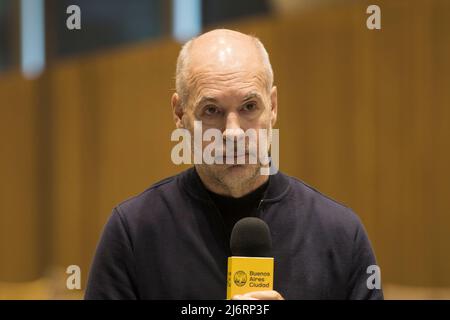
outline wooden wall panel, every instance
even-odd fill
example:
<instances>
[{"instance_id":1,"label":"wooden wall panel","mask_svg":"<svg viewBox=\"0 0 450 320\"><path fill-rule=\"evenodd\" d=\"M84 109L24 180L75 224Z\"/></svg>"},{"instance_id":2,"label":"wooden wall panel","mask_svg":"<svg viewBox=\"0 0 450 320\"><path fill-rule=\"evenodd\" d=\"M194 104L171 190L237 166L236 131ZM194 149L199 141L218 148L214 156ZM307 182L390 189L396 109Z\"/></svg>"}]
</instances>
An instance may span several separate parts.
<instances>
[{"instance_id":1,"label":"wooden wall panel","mask_svg":"<svg viewBox=\"0 0 450 320\"><path fill-rule=\"evenodd\" d=\"M81 72L82 63L67 63L64 67L52 69L48 80L52 88L51 97L52 112L51 117L52 133L52 154L53 162L51 174L53 188L52 207L52 215L53 221L51 250L52 264L63 267L73 264L79 264L85 247L84 239L87 233L89 224L85 226L83 218L88 213L86 208L88 205L83 197L85 189L90 187L86 184L87 174L83 164L86 158L90 156L86 146L87 142L95 139L94 135L90 138L84 136L85 128L85 119L83 111L87 109L86 102L86 97L83 91Z\"/></svg>"},{"instance_id":2,"label":"wooden wall panel","mask_svg":"<svg viewBox=\"0 0 450 320\"><path fill-rule=\"evenodd\" d=\"M449 286L448 275L450 268L450 173L449 165L450 161L450 58L450 20L448 16L450 9L450 2L441 0L434 3L431 14L431 38L432 54L431 58L432 94L430 101L425 105L432 108L432 120L428 129L431 134L430 147L432 151L426 160L426 164L430 171L423 182L427 187L431 195L430 200L427 204L427 212L432 214L425 216L426 226L428 233L428 245L427 250L431 251L432 261L432 283L437 286Z\"/></svg>"},{"instance_id":3,"label":"wooden wall panel","mask_svg":"<svg viewBox=\"0 0 450 320\"><path fill-rule=\"evenodd\" d=\"M38 152L39 140L36 120L39 111L37 107L36 82L24 81L20 75L11 73L4 78L0 78L0 97L1 111L0 144L1 148L0 165L1 178L0 191L0 281L26 281L38 276L42 269L42 232L40 225L38 190L39 186L39 157Z\"/></svg>"}]
</instances>

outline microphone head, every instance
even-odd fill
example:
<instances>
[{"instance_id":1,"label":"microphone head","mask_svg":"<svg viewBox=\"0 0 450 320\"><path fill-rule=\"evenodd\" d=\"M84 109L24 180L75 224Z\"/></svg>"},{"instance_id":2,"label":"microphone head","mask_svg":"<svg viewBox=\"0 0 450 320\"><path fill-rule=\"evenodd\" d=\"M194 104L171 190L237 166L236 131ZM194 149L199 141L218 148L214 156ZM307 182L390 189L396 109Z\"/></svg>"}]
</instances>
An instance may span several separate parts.
<instances>
[{"instance_id":1,"label":"microphone head","mask_svg":"<svg viewBox=\"0 0 450 320\"><path fill-rule=\"evenodd\" d=\"M233 256L258 257L273 257L272 250L272 243L269 226L262 220L254 217L247 217L238 221L233 228L230 240L230 247Z\"/></svg>"}]
</instances>

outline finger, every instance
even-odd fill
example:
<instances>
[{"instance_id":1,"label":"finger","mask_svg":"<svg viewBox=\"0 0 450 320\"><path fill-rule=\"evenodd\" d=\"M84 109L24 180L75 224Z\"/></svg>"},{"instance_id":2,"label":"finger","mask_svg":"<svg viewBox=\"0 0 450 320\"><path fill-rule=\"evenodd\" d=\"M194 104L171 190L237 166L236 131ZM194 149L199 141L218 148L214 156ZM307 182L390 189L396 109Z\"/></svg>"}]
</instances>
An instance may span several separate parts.
<instances>
[{"instance_id":1,"label":"finger","mask_svg":"<svg viewBox=\"0 0 450 320\"><path fill-rule=\"evenodd\" d=\"M277 291L271 290L267 290L269 291L259 291L251 292L244 294L244 296L254 298L260 300L284 300L284 299Z\"/></svg>"},{"instance_id":2,"label":"finger","mask_svg":"<svg viewBox=\"0 0 450 320\"><path fill-rule=\"evenodd\" d=\"M258 300L257 298L249 297L251 296L241 295L236 295L232 297L232 300Z\"/></svg>"}]
</instances>

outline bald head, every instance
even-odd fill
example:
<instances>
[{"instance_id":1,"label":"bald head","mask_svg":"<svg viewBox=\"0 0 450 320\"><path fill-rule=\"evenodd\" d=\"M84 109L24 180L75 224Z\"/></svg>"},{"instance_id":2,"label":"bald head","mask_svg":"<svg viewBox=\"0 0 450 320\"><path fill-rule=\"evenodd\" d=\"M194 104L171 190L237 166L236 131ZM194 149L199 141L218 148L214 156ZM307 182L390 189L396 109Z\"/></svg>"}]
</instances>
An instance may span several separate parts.
<instances>
[{"instance_id":1,"label":"bald head","mask_svg":"<svg viewBox=\"0 0 450 320\"><path fill-rule=\"evenodd\" d=\"M204 34L187 42L181 50L177 60L176 81L176 89L184 105L189 96L189 88L192 83L196 81L196 74L202 71L223 73L241 71L259 73L265 82L268 92L272 88L273 82L273 73L268 54L263 45L257 38L235 31L224 29L217 29Z\"/></svg>"},{"instance_id":2,"label":"bald head","mask_svg":"<svg viewBox=\"0 0 450 320\"><path fill-rule=\"evenodd\" d=\"M277 89L273 84L273 75L267 52L257 38L233 31L220 29L206 33L186 43L182 49L178 58L176 82L177 90L172 96L171 103L176 127L186 129L195 136L199 123L201 130L205 130L205 138L210 129L217 129L221 136L214 136L214 144L207 138L203 139L200 151L206 152L218 141L232 142L243 141L247 144L244 158L250 155L250 139L246 139L243 133L250 129L254 132L259 131L252 140L257 143L267 133L269 141L277 116ZM224 163L197 163L195 167L201 179L208 189L216 193L239 197L253 190L267 180L267 177L259 174L263 164L260 162L235 165ZM237 154L228 150L227 156L237 158ZM198 145L191 140L191 149L195 150ZM222 143L222 152L216 156L225 155ZM269 145L264 143L260 150Z\"/></svg>"}]
</instances>

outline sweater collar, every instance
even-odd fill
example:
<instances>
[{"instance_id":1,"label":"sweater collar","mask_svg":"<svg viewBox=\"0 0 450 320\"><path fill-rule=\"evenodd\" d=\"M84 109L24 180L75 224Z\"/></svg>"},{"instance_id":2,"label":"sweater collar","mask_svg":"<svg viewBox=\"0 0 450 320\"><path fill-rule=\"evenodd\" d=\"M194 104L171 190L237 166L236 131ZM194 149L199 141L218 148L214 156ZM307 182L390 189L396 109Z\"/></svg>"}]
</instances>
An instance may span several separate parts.
<instances>
[{"instance_id":1,"label":"sweater collar","mask_svg":"<svg viewBox=\"0 0 450 320\"><path fill-rule=\"evenodd\" d=\"M210 202L211 198L206 188L200 178L194 166L182 172L179 176L179 182L182 188L191 196L197 199ZM263 202L267 203L280 201L283 197L287 195L290 189L290 186L288 177L279 171L274 175L269 176L269 182L263 198Z\"/></svg>"}]
</instances>

